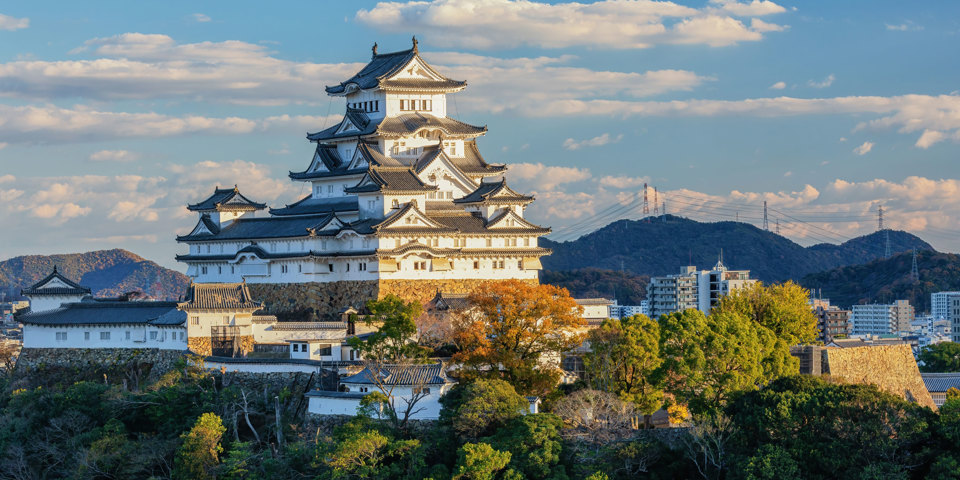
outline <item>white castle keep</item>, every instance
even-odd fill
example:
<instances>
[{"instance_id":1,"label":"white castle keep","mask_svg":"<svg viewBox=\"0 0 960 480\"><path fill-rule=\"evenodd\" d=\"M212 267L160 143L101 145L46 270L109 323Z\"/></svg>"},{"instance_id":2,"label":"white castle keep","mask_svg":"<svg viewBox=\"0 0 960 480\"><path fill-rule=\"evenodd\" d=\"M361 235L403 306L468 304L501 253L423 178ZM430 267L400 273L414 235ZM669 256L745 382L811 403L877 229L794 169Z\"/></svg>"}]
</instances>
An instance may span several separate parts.
<instances>
[{"instance_id":1,"label":"white castle keep","mask_svg":"<svg viewBox=\"0 0 960 480\"><path fill-rule=\"evenodd\" d=\"M246 197L236 188L216 189L209 198L188 206L200 219L190 233L176 238L189 249L176 259L188 265L187 274L196 282L246 282L250 284L280 284L377 281L382 295L386 281L430 281L434 292L448 284L491 280L518 279L536 282L541 258L550 251L538 246L538 238L550 230L524 220L524 210L534 199L510 189L504 178L506 166L487 163L480 154L475 140L488 129L471 125L447 116L447 95L465 89L466 82L445 78L420 57L415 38L412 49L379 55L374 44L372 60L350 79L325 89L329 96L345 98L346 108L341 122L306 137L317 146L307 169L288 174L293 181L309 184L311 194L283 208L269 208Z\"/></svg>"}]
</instances>

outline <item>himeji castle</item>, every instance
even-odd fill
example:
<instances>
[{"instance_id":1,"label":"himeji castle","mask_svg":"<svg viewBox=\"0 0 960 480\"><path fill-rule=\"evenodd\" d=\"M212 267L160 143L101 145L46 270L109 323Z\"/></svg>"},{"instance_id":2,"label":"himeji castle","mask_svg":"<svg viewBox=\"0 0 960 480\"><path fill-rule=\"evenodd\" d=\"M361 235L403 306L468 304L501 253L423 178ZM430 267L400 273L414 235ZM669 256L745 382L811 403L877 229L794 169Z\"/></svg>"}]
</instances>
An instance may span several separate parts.
<instances>
[{"instance_id":1,"label":"himeji castle","mask_svg":"<svg viewBox=\"0 0 960 480\"><path fill-rule=\"evenodd\" d=\"M550 251L538 246L538 238L550 230L525 220L524 210L534 199L511 189L505 181L506 166L485 162L475 140L487 132L486 127L470 125L448 116L447 96L465 89L468 83L444 77L420 57L415 38L411 50L379 54L375 44L371 61L358 72L338 85L325 87L328 95L345 98L346 108L341 122L306 137L317 146L306 169L288 174L293 181L308 184L311 194L283 208L270 208L243 195L238 188L216 188L210 197L186 207L200 216L194 229L176 239L190 249L176 259L187 264L187 274L196 282L248 282L255 296L275 305L300 303L299 296L310 295L338 309L390 293L426 302L439 291L465 293L479 282L504 279L537 280L541 257Z\"/></svg>"}]
</instances>

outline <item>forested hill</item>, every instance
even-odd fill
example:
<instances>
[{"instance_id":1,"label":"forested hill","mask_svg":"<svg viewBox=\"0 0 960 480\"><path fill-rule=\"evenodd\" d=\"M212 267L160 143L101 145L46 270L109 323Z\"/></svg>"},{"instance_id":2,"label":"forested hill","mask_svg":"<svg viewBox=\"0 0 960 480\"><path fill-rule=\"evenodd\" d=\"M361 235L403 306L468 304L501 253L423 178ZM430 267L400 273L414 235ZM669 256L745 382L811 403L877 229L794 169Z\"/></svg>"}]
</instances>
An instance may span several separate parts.
<instances>
[{"instance_id":1,"label":"forested hill","mask_svg":"<svg viewBox=\"0 0 960 480\"><path fill-rule=\"evenodd\" d=\"M848 307L855 304L870 303L887 303L899 299L908 299L918 312L929 312L930 293L941 291L960 290L960 255L927 251L918 251L917 258L919 281L914 281L911 275L913 257L911 252L904 252L887 259L876 260L865 264L842 267L806 276L799 282L805 287L812 289L819 289L823 298L829 298L833 304Z\"/></svg>"},{"instance_id":2,"label":"forested hill","mask_svg":"<svg viewBox=\"0 0 960 480\"><path fill-rule=\"evenodd\" d=\"M16 257L0 262L0 285L9 295L33 284L48 275L56 264L59 273L92 289L94 296L117 296L129 291L140 291L154 299L176 299L184 294L189 283L189 278L178 272L166 268L123 249L114 249L72 254L62 254L45 256L37 255Z\"/></svg>"},{"instance_id":3,"label":"forested hill","mask_svg":"<svg viewBox=\"0 0 960 480\"><path fill-rule=\"evenodd\" d=\"M573 241L560 243L542 239L542 246L553 249L553 254L542 259L545 270L563 271L587 268L622 270L640 275L662 275L678 272L682 265L695 265L700 268L709 268L716 264L722 248L725 266L732 269L750 269L753 277L766 281L797 280L806 275L848 265L862 264L884 257L886 233L880 232L852 239L840 245L825 244L803 247L786 238L745 223L729 222L703 223L667 214L665 221L653 220L648 223L644 221L620 220ZM918 237L903 231L889 231L891 250L896 253L911 250L934 250L931 246Z\"/></svg>"}]
</instances>

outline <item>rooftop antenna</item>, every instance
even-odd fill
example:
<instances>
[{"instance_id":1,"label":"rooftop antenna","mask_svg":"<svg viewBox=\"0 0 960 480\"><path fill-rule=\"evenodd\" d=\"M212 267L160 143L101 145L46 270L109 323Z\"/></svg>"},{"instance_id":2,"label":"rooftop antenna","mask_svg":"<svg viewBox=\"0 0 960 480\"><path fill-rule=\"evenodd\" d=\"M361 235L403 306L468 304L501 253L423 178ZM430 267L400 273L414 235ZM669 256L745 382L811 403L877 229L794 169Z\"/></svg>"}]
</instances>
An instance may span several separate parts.
<instances>
[{"instance_id":1,"label":"rooftop antenna","mask_svg":"<svg viewBox=\"0 0 960 480\"><path fill-rule=\"evenodd\" d=\"M917 251L915 247L913 250L911 276L913 282L919 282L919 276L917 260Z\"/></svg>"},{"instance_id":2,"label":"rooftop antenna","mask_svg":"<svg viewBox=\"0 0 960 480\"><path fill-rule=\"evenodd\" d=\"M769 231L768 218L767 206L767 202L766 199L763 203L763 228L765 231Z\"/></svg>"}]
</instances>

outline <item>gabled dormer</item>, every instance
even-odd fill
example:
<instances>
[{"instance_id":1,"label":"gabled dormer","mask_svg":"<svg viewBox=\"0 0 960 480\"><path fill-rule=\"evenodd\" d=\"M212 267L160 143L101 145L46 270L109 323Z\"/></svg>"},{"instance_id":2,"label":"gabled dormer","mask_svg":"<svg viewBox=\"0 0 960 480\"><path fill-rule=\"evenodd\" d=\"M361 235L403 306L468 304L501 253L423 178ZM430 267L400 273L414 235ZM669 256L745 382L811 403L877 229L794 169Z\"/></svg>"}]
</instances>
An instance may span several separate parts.
<instances>
[{"instance_id":1,"label":"gabled dormer","mask_svg":"<svg viewBox=\"0 0 960 480\"><path fill-rule=\"evenodd\" d=\"M419 55L418 44L414 36L412 49L380 54L375 43L372 49L372 59L359 72L338 85L325 87L329 96L347 96L359 91L368 90L382 90L387 92L410 91L429 93L450 93L459 91L466 87L466 81L452 80L442 75L425 62Z\"/></svg>"},{"instance_id":2,"label":"gabled dormer","mask_svg":"<svg viewBox=\"0 0 960 480\"><path fill-rule=\"evenodd\" d=\"M252 216L255 212L266 208L266 204L254 202L241 194L236 184L233 188L221 189L217 187L211 196L200 202L188 205L187 209L198 213L202 216L206 215L215 224L222 229L231 221L246 215Z\"/></svg>"},{"instance_id":3,"label":"gabled dormer","mask_svg":"<svg viewBox=\"0 0 960 480\"><path fill-rule=\"evenodd\" d=\"M544 233L549 232L549 229L533 224L521 217L516 211L509 209L504 209L487 221L486 228L491 231L504 230L516 231L520 230L525 231L536 231L540 233Z\"/></svg>"},{"instance_id":4,"label":"gabled dormer","mask_svg":"<svg viewBox=\"0 0 960 480\"><path fill-rule=\"evenodd\" d=\"M58 267L54 266L52 273L26 289L21 289L21 295L26 296L30 301L30 312L34 313L58 308L64 303L78 302L91 294L91 289L83 286L67 278L58 272Z\"/></svg>"},{"instance_id":5,"label":"gabled dormer","mask_svg":"<svg viewBox=\"0 0 960 480\"><path fill-rule=\"evenodd\" d=\"M377 231L392 230L401 231L422 230L451 231L451 228L427 216L423 211L419 209L416 202L409 202L404 207L388 217L380 223L373 225L373 229Z\"/></svg>"}]
</instances>

